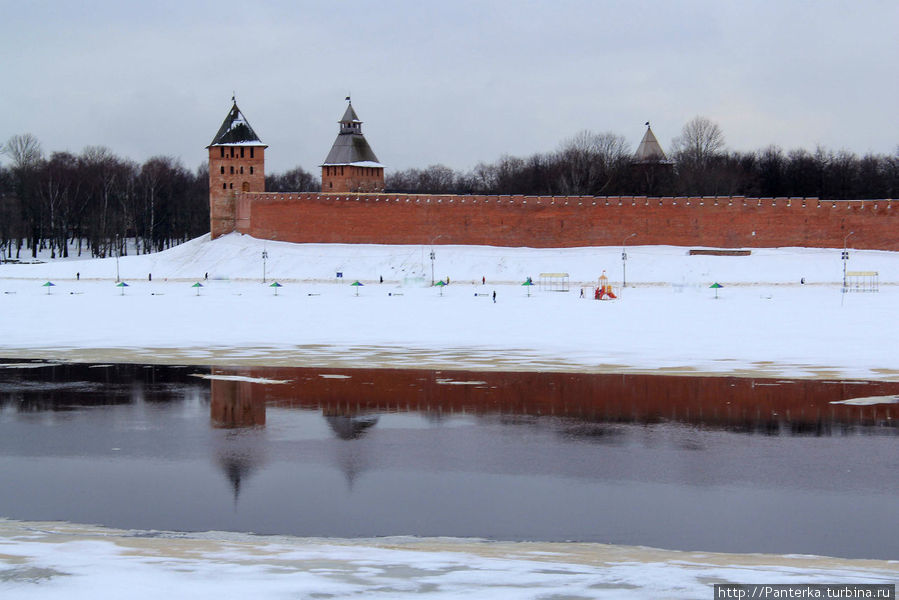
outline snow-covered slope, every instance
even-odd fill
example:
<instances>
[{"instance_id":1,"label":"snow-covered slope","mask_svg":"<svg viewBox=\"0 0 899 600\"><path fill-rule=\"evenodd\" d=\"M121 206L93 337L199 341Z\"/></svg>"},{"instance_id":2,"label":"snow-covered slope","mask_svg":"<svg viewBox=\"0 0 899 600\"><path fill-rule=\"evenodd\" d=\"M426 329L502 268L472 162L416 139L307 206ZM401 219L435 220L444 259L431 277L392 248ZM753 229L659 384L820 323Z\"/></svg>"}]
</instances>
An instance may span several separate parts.
<instances>
[{"instance_id":1,"label":"snow-covered slope","mask_svg":"<svg viewBox=\"0 0 899 600\"><path fill-rule=\"evenodd\" d=\"M158 254L121 257L117 269L129 288L115 288L116 259L0 266L0 356L214 363L321 364L562 370L674 370L808 376L899 377L899 353L894 352L899 326L894 316L898 293L899 253L852 250L848 269L880 272L880 292L842 294L840 250L790 249L753 250L750 256L689 256L686 247L632 247L627 250L628 289L621 290L621 248L543 249L435 246L435 276L452 282L443 291L430 287L430 248L418 246L299 245L266 241L233 234L211 241L206 236ZM619 300L604 303L579 298L579 282L594 282L604 269L618 289ZM567 294L520 286L528 275L537 283L542 272L568 272L573 285ZM268 286L273 278L285 285L277 292ZM717 301L710 283L722 282ZM348 284L358 279L366 285L357 289ZM262 286L264 250L267 284ZM53 280L49 295L43 282Z\"/></svg>"}]
</instances>

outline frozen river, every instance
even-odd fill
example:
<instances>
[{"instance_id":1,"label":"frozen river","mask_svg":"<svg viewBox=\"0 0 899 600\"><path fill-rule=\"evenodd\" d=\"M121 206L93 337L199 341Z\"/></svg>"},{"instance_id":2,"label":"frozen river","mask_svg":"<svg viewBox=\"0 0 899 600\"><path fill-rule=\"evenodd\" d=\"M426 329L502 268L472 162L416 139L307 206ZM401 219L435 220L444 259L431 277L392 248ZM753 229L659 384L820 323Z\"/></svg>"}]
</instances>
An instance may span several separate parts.
<instances>
[{"instance_id":1,"label":"frozen river","mask_svg":"<svg viewBox=\"0 0 899 600\"><path fill-rule=\"evenodd\" d=\"M406 535L541 541L579 541L713 552L811 554L855 558L899 557L896 465L898 383L709 377L318 368L227 368L95 364L7 363L0 371L0 516L34 521L61 520L129 529L242 532L346 538Z\"/></svg>"}]
</instances>

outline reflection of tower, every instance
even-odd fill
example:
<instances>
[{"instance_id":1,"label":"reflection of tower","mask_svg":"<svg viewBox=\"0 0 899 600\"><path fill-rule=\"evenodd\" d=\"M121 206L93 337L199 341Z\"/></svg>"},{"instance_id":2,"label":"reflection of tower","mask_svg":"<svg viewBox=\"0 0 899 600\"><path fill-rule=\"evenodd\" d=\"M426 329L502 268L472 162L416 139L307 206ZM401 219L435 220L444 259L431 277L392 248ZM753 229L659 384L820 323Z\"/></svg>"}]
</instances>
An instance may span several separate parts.
<instances>
[{"instance_id":1,"label":"reflection of tower","mask_svg":"<svg viewBox=\"0 0 899 600\"><path fill-rule=\"evenodd\" d=\"M213 427L232 430L224 433L223 444L218 450L218 463L223 469L233 488L234 503L236 507L242 484L250 474L264 463L264 440L259 438L264 435L264 426L266 422L265 399L264 393L254 397L254 390L261 389L259 385L246 381L236 381L217 379L212 379L210 387L210 419ZM222 375L222 370L213 369L212 374Z\"/></svg>"},{"instance_id":2,"label":"reflection of tower","mask_svg":"<svg viewBox=\"0 0 899 600\"><path fill-rule=\"evenodd\" d=\"M346 478L348 486L351 490L358 474L365 470L366 462L366 454L358 442L372 426L377 424L378 416L357 416L336 414L332 415L325 414L325 419L332 430L340 440L357 442L349 444L340 444L337 449L338 455L338 463Z\"/></svg>"},{"instance_id":3,"label":"reflection of tower","mask_svg":"<svg viewBox=\"0 0 899 600\"><path fill-rule=\"evenodd\" d=\"M265 400L264 396L254 400L253 389L253 384L243 381L229 381L212 379L211 386L210 418L214 427L229 428L234 428L256 426L264 426L266 421Z\"/></svg>"},{"instance_id":4,"label":"reflection of tower","mask_svg":"<svg viewBox=\"0 0 899 600\"><path fill-rule=\"evenodd\" d=\"M228 431L225 435L222 446L218 450L217 461L225 473L233 488L234 505L236 507L242 483L248 479L250 475L265 463L265 449L264 429L247 429L243 430Z\"/></svg>"},{"instance_id":5,"label":"reflection of tower","mask_svg":"<svg viewBox=\"0 0 899 600\"><path fill-rule=\"evenodd\" d=\"M377 424L378 420L378 416L364 416L360 417L356 416L340 415L325 415L325 418L334 433L342 440L351 440L361 438L369 428Z\"/></svg>"}]
</instances>

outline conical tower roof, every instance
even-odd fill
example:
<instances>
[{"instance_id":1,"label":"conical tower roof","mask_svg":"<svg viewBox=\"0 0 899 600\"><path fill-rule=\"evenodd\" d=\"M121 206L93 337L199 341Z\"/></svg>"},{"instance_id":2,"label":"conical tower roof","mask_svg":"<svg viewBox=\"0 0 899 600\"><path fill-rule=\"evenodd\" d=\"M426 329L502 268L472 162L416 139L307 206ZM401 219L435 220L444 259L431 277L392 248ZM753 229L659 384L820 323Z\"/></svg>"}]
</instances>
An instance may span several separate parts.
<instances>
[{"instance_id":1,"label":"conical tower roof","mask_svg":"<svg viewBox=\"0 0 899 600\"><path fill-rule=\"evenodd\" d=\"M647 121L647 129L635 153L635 160L640 163L667 162L667 158L651 129Z\"/></svg>"},{"instance_id":2,"label":"conical tower roof","mask_svg":"<svg viewBox=\"0 0 899 600\"><path fill-rule=\"evenodd\" d=\"M351 102L349 102L346 110L343 116L340 121L341 124L348 123L361 123L352 106Z\"/></svg>"},{"instance_id":3,"label":"conical tower roof","mask_svg":"<svg viewBox=\"0 0 899 600\"><path fill-rule=\"evenodd\" d=\"M228 145L255 145L264 146L238 107L235 100L232 98L233 105L213 140L209 146Z\"/></svg>"},{"instance_id":4,"label":"conical tower roof","mask_svg":"<svg viewBox=\"0 0 899 600\"><path fill-rule=\"evenodd\" d=\"M325 160L321 166L350 165L369 167L383 167L361 132L361 123L350 102L340 122L340 131Z\"/></svg>"}]
</instances>

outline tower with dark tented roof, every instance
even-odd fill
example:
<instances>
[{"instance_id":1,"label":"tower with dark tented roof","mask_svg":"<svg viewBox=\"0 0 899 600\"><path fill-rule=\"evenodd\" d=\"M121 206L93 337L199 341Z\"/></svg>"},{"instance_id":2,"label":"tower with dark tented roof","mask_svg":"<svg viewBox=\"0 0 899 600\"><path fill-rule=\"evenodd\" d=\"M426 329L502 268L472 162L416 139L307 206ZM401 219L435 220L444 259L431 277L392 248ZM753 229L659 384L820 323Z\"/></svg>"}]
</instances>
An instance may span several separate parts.
<instances>
[{"instance_id":1,"label":"tower with dark tented roof","mask_svg":"<svg viewBox=\"0 0 899 600\"><path fill-rule=\"evenodd\" d=\"M352 192L381 192L384 188L384 166L379 161L362 133L360 120L353 108L349 97L346 97L348 103L345 113L339 122L340 126L338 135L322 165L322 191L339 193Z\"/></svg>"},{"instance_id":2,"label":"tower with dark tented roof","mask_svg":"<svg viewBox=\"0 0 899 600\"><path fill-rule=\"evenodd\" d=\"M240 110L232 96L232 106L209 147L210 217L210 231L213 239L235 229L236 210L235 203L235 192L265 192L264 151L267 146L263 144Z\"/></svg>"}]
</instances>

